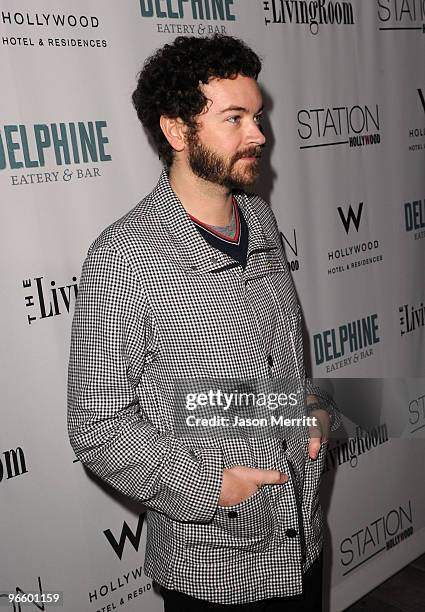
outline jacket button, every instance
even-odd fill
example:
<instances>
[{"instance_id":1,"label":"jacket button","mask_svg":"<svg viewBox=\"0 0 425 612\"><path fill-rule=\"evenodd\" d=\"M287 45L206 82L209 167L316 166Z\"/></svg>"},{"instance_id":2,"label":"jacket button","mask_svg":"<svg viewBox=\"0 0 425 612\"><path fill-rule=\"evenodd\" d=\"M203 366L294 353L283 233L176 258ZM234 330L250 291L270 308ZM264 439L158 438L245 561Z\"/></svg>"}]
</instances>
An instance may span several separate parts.
<instances>
[{"instance_id":1,"label":"jacket button","mask_svg":"<svg viewBox=\"0 0 425 612\"><path fill-rule=\"evenodd\" d=\"M238 515L236 511L229 511L228 513L228 517L231 518L236 518Z\"/></svg>"},{"instance_id":2,"label":"jacket button","mask_svg":"<svg viewBox=\"0 0 425 612\"><path fill-rule=\"evenodd\" d=\"M282 442L282 447L283 451L286 451L288 446L287 443L286 439L283 439Z\"/></svg>"},{"instance_id":3,"label":"jacket button","mask_svg":"<svg viewBox=\"0 0 425 612\"><path fill-rule=\"evenodd\" d=\"M272 355L268 355L267 360L269 366L272 367L273 365L273 359Z\"/></svg>"},{"instance_id":4,"label":"jacket button","mask_svg":"<svg viewBox=\"0 0 425 612\"><path fill-rule=\"evenodd\" d=\"M298 534L297 530L293 529L294 528L290 528L285 531L285 535L290 538L293 538L297 537Z\"/></svg>"}]
</instances>

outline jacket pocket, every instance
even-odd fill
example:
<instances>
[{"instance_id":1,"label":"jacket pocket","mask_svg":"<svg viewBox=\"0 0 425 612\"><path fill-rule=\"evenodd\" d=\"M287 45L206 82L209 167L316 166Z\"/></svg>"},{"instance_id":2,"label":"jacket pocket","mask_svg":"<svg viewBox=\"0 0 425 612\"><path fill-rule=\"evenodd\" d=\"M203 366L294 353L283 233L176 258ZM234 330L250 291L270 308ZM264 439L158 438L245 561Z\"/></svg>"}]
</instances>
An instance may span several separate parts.
<instances>
[{"instance_id":1,"label":"jacket pocket","mask_svg":"<svg viewBox=\"0 0 425 612\"><path fill-rule=\"evenodd\" d=\"M236 505L226 506L218 506L215 516L215 523L222 532L224 536L246 541L258 542L272 535L274 525L273 514L268 501L263 491L260 489L249 497Z\"/></svg>"},{"instance_id":2,"label":"jacket pocket","mask_svg":"<svg viewBox=\"0 0 425 612\"><path fill-rule=\"evenodd\" d=\"M263 490L259 489L256 493L238 504L227 506L218 506L212 521L207 524L186 524L186 548L194 550L205 555L216 553L225 549L259 551L266 549L273 537L275 528L274 516L268 500Z\"/></svg>"}]
</instances>

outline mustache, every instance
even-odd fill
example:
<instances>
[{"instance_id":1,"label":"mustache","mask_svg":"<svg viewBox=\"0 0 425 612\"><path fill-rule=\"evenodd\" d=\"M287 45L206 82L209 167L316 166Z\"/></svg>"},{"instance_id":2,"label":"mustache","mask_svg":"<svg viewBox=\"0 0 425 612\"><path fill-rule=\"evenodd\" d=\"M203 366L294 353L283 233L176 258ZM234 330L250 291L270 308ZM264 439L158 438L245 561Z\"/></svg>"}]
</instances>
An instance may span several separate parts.
<instances>
[{"instance_id":1,"label":"mustache","mask_svg":"<svg viewBox=\"0 0 425 612\"><path fill-rule=\"evenodd\" d=\"M236 153L233 159L234 162L242 158L247 157L254 157L258 159L261 158L262 154L262 146L256 146L244 150L239 152L240 153Z\"/></svg>"}]
</instances>

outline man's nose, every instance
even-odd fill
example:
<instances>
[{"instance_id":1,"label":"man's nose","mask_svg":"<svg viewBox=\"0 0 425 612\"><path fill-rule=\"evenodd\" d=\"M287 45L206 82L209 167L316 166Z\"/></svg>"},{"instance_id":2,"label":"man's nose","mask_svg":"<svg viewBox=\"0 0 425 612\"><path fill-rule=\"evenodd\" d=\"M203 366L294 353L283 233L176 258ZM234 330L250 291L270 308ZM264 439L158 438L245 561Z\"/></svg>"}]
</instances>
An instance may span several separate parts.
<instances>
[{"instance_id":1,"label":"man's nose","mask_svg":"<svg viewBox=\"0 0 425 612\"><path fill-rule=\"evenodd\" d=\"M253 144L261 146L265 144L266 140L264 135L262 126L254 121L252 121L249 126L247 135L247 139L249 144Z\"/></svg>"}]
</instances>

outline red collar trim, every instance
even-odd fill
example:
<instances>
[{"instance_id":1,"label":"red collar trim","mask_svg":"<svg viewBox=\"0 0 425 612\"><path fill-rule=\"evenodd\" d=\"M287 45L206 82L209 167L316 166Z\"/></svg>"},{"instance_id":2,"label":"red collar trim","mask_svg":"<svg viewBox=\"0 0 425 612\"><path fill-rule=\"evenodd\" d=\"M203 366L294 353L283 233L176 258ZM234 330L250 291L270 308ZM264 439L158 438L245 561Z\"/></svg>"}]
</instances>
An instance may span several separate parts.
<instances>
[{"instance_id":1,"label":"red collar trim","mask_svg":"<svg viewBox=\"0 0 425 612\"><path fill-rule=\"evenodd\" d=\"M234 195L232 201L233 206L233 210L235 215L235 221L236 229L235 234L233 238L219 232L215 229L194 217L188 213L188 215L194 222L198 224L205 229L224 240L234 243L236 243L239 241L240 233L240 222L237 204Z\"/></svg>"}]
</instances>

